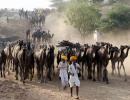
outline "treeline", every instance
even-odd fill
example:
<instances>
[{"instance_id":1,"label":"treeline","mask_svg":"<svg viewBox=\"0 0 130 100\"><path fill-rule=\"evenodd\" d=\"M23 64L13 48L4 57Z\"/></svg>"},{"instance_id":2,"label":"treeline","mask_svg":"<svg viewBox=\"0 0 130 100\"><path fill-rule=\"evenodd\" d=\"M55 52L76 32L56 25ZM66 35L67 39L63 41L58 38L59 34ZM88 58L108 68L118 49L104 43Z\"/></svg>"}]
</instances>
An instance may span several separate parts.
<instances>
[{"instance_id":1,"label":"treeline","mask_svg":"<svg viewBox=\"0 0 130 100\"><path fill-rule=\"evenodd\" d=\"M66 12L67 22L79 30L79 32L83 35L90 33L91 33L95 30L106 31L111 31L117 29L129 29L130 27L130 8L128 5L117 3L112 4L114 5L109 6L107 6L111 8L107 10L106 9L105 14L102 13L103 7L100 7L97 3L91 2L90 2L87 0L71 0L68 5L67 8Z\"/></svg>"},{"instance_id":2,"label":"treeline","mask_svg":"<svg viewBox=\"0 0 130 100\"><path fill-rule=\"evenodd\" d=\"M70 24L74 27L79 30L79 32L83 35L90 33L91 33L95 30L106 31L111 31L117 29L129 29L130 27L130 6L129 6L125 4L121 4L120 1L121 0L107 0L110 1L110 5L104 5L100 3L106 0L67 0L67 2L63 2L62 2L62 6L65 3L64 8L65 13L66 17L66 22ZM61 7L57 5L57 9L59 7L61 11ZM110 9L105 10L105 7ZM65 1L63 0L58 0L60 1ZM53 0L54 3L55 0ZM105 15L104 13L105 11ZM59 4L60 6L60 3Z\"/></svg>"}]
</instances>

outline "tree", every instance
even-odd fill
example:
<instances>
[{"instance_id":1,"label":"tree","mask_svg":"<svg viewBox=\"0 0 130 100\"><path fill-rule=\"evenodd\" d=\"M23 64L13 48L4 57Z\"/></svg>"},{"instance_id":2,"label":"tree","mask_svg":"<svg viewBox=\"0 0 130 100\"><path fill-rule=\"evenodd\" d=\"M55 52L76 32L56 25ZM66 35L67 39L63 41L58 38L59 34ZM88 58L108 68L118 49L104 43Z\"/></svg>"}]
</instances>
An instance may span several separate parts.
<instances>
[{"instance_id":1,"label":"tree","mask_svg":"<svg viewBox=\"0 0 130 100\"><path fill-rule=\"evenodd\" d=\"M101 28L104 30L109 30L107 31L114 29L119 29L117 28L124 29L130 28L130 7L126 5L121 4L117 4L115 5L114 5L110 11L108 13L106 18L104 20L103 18L100 25L100 29Z\"/></svg>"},{"instance_id":2,"label":"tree","mask_svg":"<svg viewBox=\"0 0 130 100\"><path fill-rule=\"evenodd\" d=\"M100 14L98 9L95 6L91 5L90 5L83 0L79 2L78 0L73 0L72 4L71 2L70 5L68 7L67 12L66 10L67 22L68 22L77 29L78 29L78 30L83 37L87 34L90 33L95 30L98 26L98 24L100 20L101 14Z\"/></svg>"}]
</instances>

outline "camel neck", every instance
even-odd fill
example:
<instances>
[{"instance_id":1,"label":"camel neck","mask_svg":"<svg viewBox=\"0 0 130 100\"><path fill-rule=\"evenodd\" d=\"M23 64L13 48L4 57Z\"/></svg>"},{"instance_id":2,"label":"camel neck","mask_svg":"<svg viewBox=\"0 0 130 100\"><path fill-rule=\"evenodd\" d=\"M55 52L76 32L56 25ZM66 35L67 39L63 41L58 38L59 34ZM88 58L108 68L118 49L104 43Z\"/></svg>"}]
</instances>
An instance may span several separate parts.
<instances>
[{"instance_id":1,"label":"camel neck","mask_svg":"<svg viewBox=\"0 0 130 100\"><path fill-rule=\"evenodd\" d=\"M127 58L129 52L129 48L127 48L126 55Z\"/></svg>"}]
</instances>

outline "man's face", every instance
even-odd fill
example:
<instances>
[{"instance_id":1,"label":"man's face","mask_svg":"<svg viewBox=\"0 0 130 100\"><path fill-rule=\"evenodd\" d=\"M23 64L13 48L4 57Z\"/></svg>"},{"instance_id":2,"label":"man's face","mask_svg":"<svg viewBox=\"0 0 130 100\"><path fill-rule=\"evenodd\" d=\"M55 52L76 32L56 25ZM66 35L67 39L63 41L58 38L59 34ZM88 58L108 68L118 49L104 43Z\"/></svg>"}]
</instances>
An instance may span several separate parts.
<instances>
[{"instance_id":1,"label":"man's face","mask_svg":"<svg viewBox=\"0 0 130 100\"><path fill-rule=\"evenodd\" d=\"M62 60L64 64L65 62L64 58L63 60Z\"/></svg>"}]
</instances>

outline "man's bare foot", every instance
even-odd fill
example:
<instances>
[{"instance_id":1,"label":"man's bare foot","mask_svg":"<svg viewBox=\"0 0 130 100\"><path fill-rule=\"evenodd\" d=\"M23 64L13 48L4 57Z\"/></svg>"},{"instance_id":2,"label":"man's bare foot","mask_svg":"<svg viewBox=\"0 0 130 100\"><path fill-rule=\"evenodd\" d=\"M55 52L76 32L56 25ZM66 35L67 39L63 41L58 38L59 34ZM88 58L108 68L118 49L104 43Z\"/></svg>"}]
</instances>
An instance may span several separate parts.
<instances>
[{"instance_id":1,"label":"man's bare foot","mask_svg":"<svg viewBox=\"0 0 130 100\"><path fill-rule=\"evenodd\" d=\"M75 99L79 99L78 95Z\"/></svg>"},{"instance_id":2,"label":"man's bare foot","mask_svg":"<svg viewBox=\"0 0 130 100\"><path fill-rule=\"evenodd\" d=\"M63 90L64 90L68 87L64 86Z\"/></svg>"}]
</instances>

